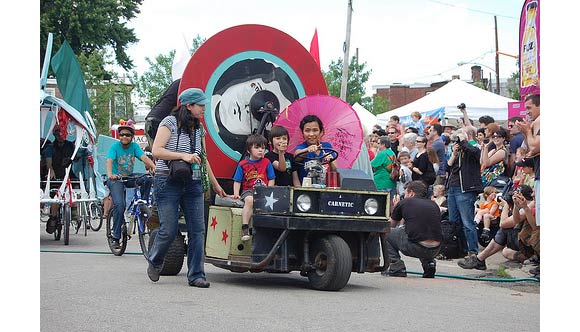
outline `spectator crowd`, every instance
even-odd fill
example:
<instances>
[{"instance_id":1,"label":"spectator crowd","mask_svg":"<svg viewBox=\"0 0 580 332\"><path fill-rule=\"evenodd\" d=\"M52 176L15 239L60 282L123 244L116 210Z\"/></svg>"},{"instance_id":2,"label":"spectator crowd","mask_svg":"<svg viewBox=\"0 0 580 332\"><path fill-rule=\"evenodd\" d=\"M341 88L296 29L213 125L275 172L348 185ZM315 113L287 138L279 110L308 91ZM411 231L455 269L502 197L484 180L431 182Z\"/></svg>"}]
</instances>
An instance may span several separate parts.
<instances>
[{"instance_id":1,"label":"spectator crowd","mask_svg":"<svg viewBox=\"0 0 580 332\"><path fill-rule=\"evenodd\" d=\"M425 125L419 112L412 112L410 122L400 124L400 118L395 115L391 117L385 128L375 124L372 132L365 139L377 189L388 191L393 195L395 203L404 198L406 186L413 181L422 181L426 188L425 198L429 198L440 207L442 221L446 220L460 224L463 231L459 233L463 246L464 258L457 263L464 269L487 269L485 259L500 251L507 259L535 266L528 271L531 275L539 278L540 244L540 94L525 97L526 117L514 116L508 119L506 123L499 123L493 117L486 115L479 118L476 126L464 103L458 106L463 115L458 121L458 126L435 124Z\"/></svg>"}]
</instances>

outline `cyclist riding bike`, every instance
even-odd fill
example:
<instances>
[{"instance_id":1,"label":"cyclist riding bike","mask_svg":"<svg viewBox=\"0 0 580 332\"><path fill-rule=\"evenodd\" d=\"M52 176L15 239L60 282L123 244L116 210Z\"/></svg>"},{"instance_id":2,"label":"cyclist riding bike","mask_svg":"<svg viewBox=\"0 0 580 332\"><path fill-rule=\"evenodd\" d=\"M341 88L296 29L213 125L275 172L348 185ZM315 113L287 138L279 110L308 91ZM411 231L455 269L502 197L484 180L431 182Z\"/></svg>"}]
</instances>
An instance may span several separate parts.
<instances>
[{"instance_id":1,"label":"cyclist riding bike","mask_svg":"<svg viewBox=\"0 0 580 332\"><path fill-rule=\"evenodd\" d=\"M125 188L134 188L137 184L140 188L141 194L141 198L147 202L153 180L149 177L141 177L133 181L118 181L124 176L133 176L133 170L135 162L135 158L139 158L145 165L150 174L155 174L155 164L147 156L137 143L133 142L135 130L132 120L120 120L120 124L117 129L119 137L119 141L114 143L110 148L107 157L107 173L108 179L107 184L110 190L113 203L113 221L112 246L116 248L120 247L119 242L121 235L121 228L124 218L124 212L126 207L125 198Z\"/></svg>"}]
</instances>

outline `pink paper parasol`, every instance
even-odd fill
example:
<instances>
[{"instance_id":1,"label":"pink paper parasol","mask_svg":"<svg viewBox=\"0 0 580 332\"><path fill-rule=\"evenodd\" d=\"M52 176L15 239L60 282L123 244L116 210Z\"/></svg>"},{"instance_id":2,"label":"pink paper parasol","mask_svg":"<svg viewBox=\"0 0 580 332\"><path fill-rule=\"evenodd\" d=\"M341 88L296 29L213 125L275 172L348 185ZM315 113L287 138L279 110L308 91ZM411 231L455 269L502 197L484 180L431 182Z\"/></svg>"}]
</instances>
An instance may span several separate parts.
<instances>
[{"instance_id":1,"label":"pink paper parasol","mask_svg":"<svg viewBox=\"0 0 580 332\"><path fill-rule=\"evenodd\" d=\"M337 162L339 168L350 168L358 156L360 151L363 140L363 132L359 117L354 109L347 103L337 97L325 95L317 95L313 96L307 96L295 101L283 110L276 119L273 125L280 125L286 128L290 135L290 140L287 152L294 153L296 146L304 141L303 135L300 128L300 121L307 115L312 114L318 116L321 120L324 126L324 134L320 140L330 142L339 155Z\"/></svg>"}]
</instances>

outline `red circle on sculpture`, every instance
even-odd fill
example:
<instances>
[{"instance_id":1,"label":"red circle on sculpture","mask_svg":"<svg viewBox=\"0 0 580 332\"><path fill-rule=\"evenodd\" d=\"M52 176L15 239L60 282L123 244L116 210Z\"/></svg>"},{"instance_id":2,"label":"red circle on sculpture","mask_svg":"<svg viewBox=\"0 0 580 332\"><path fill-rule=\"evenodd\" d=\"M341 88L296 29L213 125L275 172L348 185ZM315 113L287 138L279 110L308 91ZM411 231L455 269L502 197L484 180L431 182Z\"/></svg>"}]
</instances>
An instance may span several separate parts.
<instances>
[{"instance_id":1,"label":"red circle on sculpture","mask_svg":"<svg viewBox=\"0 0 580 332\"><path fill-rule=\"evenodd\" d=\"M208 82L218 66L233 55L243 52L252 51L259 51L271 54L283 60L297 74L306 95L329 95L326 83L320 69L312 56L300 43L286 33L271 27L260 25L241 25L226 29L212 36L197 49L189 61L182 76L178 93L190 87L197 87L206 90ZM212 169L217 178L232 178L238 160L234 160L228 156L216 145L210 132L205 130L210 134L206 136L206 149Z\"/></svg>"}]
</instances>

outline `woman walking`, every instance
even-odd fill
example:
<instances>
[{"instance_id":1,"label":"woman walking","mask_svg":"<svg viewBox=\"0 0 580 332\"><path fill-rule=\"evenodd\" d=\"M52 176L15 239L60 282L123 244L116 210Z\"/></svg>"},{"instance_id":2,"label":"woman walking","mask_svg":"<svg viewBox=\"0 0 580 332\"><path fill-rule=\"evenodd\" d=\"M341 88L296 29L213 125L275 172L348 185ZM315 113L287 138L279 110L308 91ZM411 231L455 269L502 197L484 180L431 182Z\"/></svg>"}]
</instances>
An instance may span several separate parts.
<instances>
[{"instance_id":1,"label":"woman walking","mask_svg":"<svg viewBox=\"0 0 580 332\"><path fill-rule=\"evenodd\" d=\"M158 159L156 166L157 172L154 179L154 185L160 223L160 227L149 254L148 277L154 282L158 281L164 258L178 231L179 206L183 213L186 223L188 236L187 259L188 270L187 275L189 286L206 288L211 285L206 279L204 268L204 244L205 236L204 213L204 195L202 187L202 169L206 166L209 179L214 190L220 196L225 196L225 192L218 183L205 156L205 133L200 121L203 117L205 106L209 101L201 89L189 88L179 95L180 106L160 122L153 146L153 156ZM179 178L170 174L170 162L185 162L185 176Z\"/></svg>"}]
</instances>

